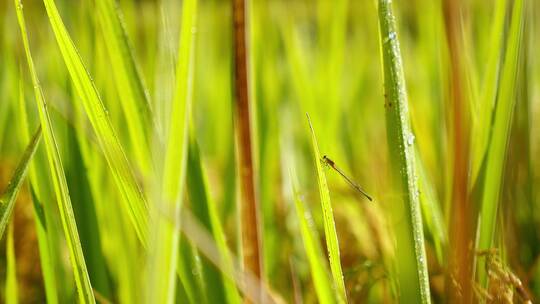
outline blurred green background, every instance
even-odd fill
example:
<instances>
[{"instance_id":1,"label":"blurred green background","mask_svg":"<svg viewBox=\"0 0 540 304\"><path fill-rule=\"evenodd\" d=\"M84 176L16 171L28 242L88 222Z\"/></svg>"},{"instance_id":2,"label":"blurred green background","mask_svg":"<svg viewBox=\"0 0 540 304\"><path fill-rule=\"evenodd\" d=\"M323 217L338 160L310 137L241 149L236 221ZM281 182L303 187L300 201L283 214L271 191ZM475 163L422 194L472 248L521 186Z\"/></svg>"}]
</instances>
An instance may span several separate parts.
<instances>
[{"instance_id":1,"label":"blurred green background","mask_svg":"<svg viewBox=\"0 0 540 304\"><path fill-rule=\"evenodd\" d=\"M400 251L395 249L395 228L405 213L392 203L399 194L390 186L381 49L376 1L319 0L309 1L248 0L249 73L256 186L259 201L265 282L276 298L291 303L300 298L307 303L317 302L294 205L293 180L299 180L298 193L310 211L324 249L324 230L306 112L310 114L320 149L376 199L373 204L362 198L335 172L326 170L340 247L345 283L349 302L395 302L397 290L393 263L399 263ZM24 1L30 46L58 141L93 288L114 303L138 303L145 283L143 274L145 257L134 230L119 206L120 195L97 143L95 135L78 101L41 0ZM453 156L449 77L450 67L442 0L393 1L405 75L416 158L432 299L444 303L446 292L452 202ZM500 189L495 242L505 268L518 276L532 300L540 297L540 214L539 207L540 181L540 124L539 4L535 1L525 1L522 49L516 76L515 100ZM192 121L209 193L223 225L229 249L236 257L239 249L238 188L235 157L231 2L200 0L196 18L192 90ZM150 100L158 137L167 133L173 99L182 13L182 1L118 0L118 4L132 49ZM481 128L490 134L491 121L483 121L478 117L493 110L476 101L501 85L502 60L508 35L513 1L462 1L460 24L467 100L470 104L471 146L482 145ZM0 189L4 189L28 141L22 137L20 99L23 90L31 133L39 123L13 2L0 0ZM156 185L138 158L127 128L129 118L118 101L123 92L113 82L114 61L109 57L103 33L99 27L94 0L56 1L60 14L98 90L140 185L147 191ZM30 187L22 188L12 217L18 298L21 303L42 303L46 299L38 248ZM42 193L41 204L48 204L47 234L55 249L49 262L56 281L55 291L61 304L74 301L76 296L66 246L48 172L43 142L34 159ZM0 259L0 282L5 282L9 247L3 237ZM505 7L502 32L495 29L496 7ZM487 165L471 153L470 167L479 168ZM476 218L481 199L471 199L471 213ZM183 303L183 288L180 280L176 298ZM502 36L501 45L493 45L494 33ZM493 62L494 48L502 51ZM155 158L160 159L163 151L155 150ZM0 287L3 299L8 288Z\"/></svg>"}]
</instances>

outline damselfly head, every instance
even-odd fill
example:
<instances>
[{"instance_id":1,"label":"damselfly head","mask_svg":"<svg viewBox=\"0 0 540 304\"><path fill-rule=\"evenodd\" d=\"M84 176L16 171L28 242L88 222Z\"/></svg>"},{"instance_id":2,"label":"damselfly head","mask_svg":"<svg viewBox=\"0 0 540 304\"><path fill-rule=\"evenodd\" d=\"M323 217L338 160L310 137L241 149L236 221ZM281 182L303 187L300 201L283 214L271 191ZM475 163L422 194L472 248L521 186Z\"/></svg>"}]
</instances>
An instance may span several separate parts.
<instances>
[{"instance_id":1,"label":"damselfly head","mask_svg":"<svg viewBox=\"0 0 540 304\"><path fill-rule=\"evenodd\" d=\"M325 155L324 155L322 159L322 162L327 165L334 166L335 164L330 158Z\"/></svg>"}]
</instances>

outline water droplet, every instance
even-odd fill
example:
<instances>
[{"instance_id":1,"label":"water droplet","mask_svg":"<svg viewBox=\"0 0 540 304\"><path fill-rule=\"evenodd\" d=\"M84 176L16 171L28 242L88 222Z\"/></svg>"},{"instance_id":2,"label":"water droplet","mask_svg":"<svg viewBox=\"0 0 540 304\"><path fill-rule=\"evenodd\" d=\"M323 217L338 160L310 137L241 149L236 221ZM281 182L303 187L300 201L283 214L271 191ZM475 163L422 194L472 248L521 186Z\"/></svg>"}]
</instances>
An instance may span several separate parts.
<instances>
[{"instance_id":1,"label":"water droplet","mask_svg":"<svg viewBox=\"0 0 540 304\"><path fill-rule=\"evenodd\" d=\"M416 192L415 190L412 194L412 200L415 201L417 200L417 197Z\"/></svg>"},{"instance_id":2,"label":"water droplet","mask_svg":"<svg viewBox=\"0 0 540 304\"><path fill-rule=\"evenodd\" d=\"M407 145L411 146L412 145L413 145L415 138L415 137L412 133L408 133L410 134L407 137Z\"/></svg>"},{"instance_id":3,"label":"water droplet","mask_svg":"<svg viewBox=\"0 0 540 304\"><path fill-rule=\"evenodd\" d=\"M396 33L394 32L390 32L388 36L385 40L384 42L385 44L396 38Z\"/></svg>"}]
</instances>

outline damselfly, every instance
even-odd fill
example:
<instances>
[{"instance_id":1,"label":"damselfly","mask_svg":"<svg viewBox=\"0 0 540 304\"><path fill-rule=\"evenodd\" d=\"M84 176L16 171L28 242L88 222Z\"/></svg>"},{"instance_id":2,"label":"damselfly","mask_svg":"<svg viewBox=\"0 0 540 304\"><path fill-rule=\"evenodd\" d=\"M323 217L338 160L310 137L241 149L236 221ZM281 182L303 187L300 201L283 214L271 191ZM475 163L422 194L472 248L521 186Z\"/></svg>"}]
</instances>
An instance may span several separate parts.
<instances>
[{"instance_id":1,"label":"damselfly","mask_svg":"<svg viewBox=\"0 0 540 304\"><path fill-rule=\"evenodd\" d=\"M337 166L334 161L329 158L325 155L324 155L322 159L322 160L325 164L329 166L339 173L349 184L350 185L364 196L369 200L372 201L372 197L368 194L359 186L351 179L338 167Z\"/></svg>"}]
</instances>

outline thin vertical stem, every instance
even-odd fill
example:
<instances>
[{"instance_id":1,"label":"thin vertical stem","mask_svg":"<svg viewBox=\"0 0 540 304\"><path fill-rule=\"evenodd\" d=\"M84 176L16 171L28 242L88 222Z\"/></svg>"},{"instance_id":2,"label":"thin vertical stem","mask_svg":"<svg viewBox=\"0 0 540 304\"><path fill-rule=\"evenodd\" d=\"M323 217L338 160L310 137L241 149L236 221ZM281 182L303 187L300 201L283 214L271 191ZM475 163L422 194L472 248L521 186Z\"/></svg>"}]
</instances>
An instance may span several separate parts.
<instances>
[{"instance_id":1,"label":"thin vertical stem","mask_svg":"<svg viewBox=\"0 0 540 304\"><path fill-rule=\"evenodd\" d=\"M453 174L450 222L450 254L449 258L450 268L449 278L447 282L447 290L450 302L470 303L472 299L473 260L474 256L472 251L474 238L472 210L470 203L468 190L469 142L470 133L469 118L469 106L464 93L462 52L459 22L460 22L460 1L446 0L444 4L445 27L449 52L449 71L450 77L449 98L450 122L453 132L450 137L453 145Z\"/></svg>"},{"instance_id":2,"label":"thin vertical stem","mask_svg":"<svg viewBox=\"0 0 540 304\"><path fill-rule=\"evenodd\" d=\"M237 141L237 157L239 169L241 197L240 201L241 225L241 232L244 267L253 273L257 278L261 278L260 236L259 232L258 205L257 199L255 194L254 175L252 151L249 96L248 85L247 51L246 46L246 31L245 22L246 6L244 0L234 0L233 5L234 33L234 68L235 100L235 110L236 114L235 125Z\"/></svg>"}]
</instances>

